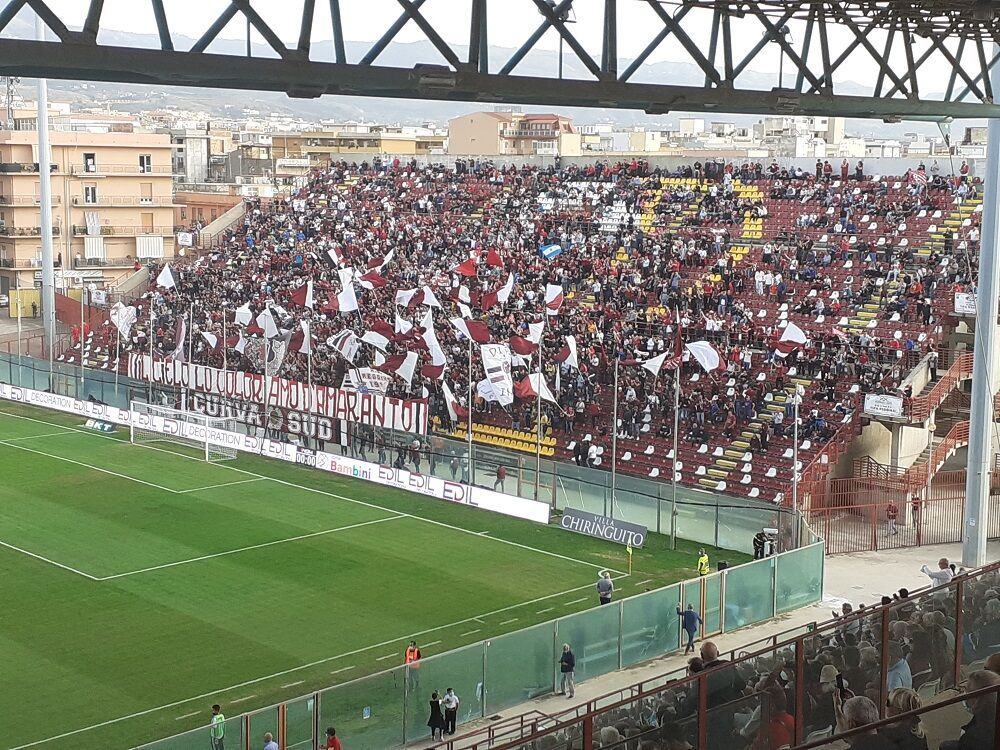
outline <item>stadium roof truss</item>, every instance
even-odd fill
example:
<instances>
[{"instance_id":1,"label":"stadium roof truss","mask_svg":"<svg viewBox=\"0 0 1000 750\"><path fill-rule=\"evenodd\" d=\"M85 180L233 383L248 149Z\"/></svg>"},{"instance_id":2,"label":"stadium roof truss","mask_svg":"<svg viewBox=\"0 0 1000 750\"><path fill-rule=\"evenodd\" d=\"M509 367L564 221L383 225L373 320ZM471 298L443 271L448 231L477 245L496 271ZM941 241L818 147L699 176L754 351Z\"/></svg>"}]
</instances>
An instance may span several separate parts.
<instances>
[{"instance_id":1,"label":"stadium roof truss","mask_svg":"<svg viewBox=\"0 0 1000 750\"><path fill-rule=\"evenodd\" d=\"M362 56L347 56L344 21L366 11L366 0L321 0L325 28L319 28L317 0L283 3L232 0L195 43L179 50L168 22L169 0L129 0L148 7L158 28L159 49L102 45L103 0L90 0L85 18L74 28L44 0L8 0L0 13L0 74L150 84L283 91L300 98L334 94L535 105L641 109L653 114L674 111L837 115L894 119L1000 116L988 72L1000 57L994 45L1000 37L997 0L820 0L732 2L717 0L576 0L491 0L450 0L397 0L400 15ZM572 78L518 74L519 67L548 31L558 35L574 65ZM376 64L406 24L414 24L441 56L437 62L414 60L405 67ZM524 44L504 60L489 60L489 12L523 18ZM269 49L236 55L208 51L233 20L251 25ZM428 17L435 3L468 20L469 44L459 48L445 41ZM666 43L697 68L699 79L670 80L669 66L650 73L650 58ZM54 42L11 37L11 21L24 8L42 17ZM265 5L287 16L302 7L298 41L283 41L261 14ZM778 49L788 70L788 85L762 89L758 69L767 54L771 70ZM620 59L617 44L623 33L649 38L636 58ZM640 6L651 23L620 25L619 16L628 4L630 13ZM588 46L581 41L584 24L603 33ZM842 81L846 61L861 83ZM333 39L320 50L313 37Z\"/></svg>"}]
</instances>

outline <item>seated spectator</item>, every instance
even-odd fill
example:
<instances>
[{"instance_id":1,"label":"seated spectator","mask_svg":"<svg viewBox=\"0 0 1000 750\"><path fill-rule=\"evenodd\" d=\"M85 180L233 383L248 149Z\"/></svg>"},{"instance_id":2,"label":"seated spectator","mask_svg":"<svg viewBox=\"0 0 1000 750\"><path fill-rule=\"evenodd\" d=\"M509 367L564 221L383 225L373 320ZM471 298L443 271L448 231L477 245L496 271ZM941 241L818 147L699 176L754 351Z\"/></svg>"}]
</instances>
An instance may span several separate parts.
<instances>
[{"instance_id":1,"label":"seated spectator","mask_svg":"<svg viewBox=\"0 0 1000 750\"><path fill-rule=\"evenodd\" d=\"M835 705L837 716L837 733L841 733L867 726L879 721L879 712L877 707L871 699L865 696L857 696L841 702L839 694L835 693ZM874 729L867 732L862 732L851 737L846 740L851 750L895 750L893 746L888 739L881 737Z\"/></svg>"},{"instance_id":2,"label":"seated spectator","mask_svg":"<svg viewBox=\"0 0 1000 750\"><path fill-rule=\"evenodd\" d=\"M928 745L921 726L919 717L913 717L879 729L878 734L884 739L888 740L893 750L928 750ZM921 705L920 698L914 690L903 688L896 688L889 692L886 704L886 717L888 718L919 709Z\"/></svg>"},{"instance_id":3,"label":"seated spectator","mask_svg":"<svg viewBox=\"0 0 1000 750\"><path fill-rule=\"evenodd\" d=\"M992 747L994 743L997 704L996 694L992 693L981 697L968 699L966 705L973 717L962 729L962 736L957 740L950 740L942 743L939 750L981 750ZM1000 675L982 670L970 673L966 686L967 692L973 692L1000 684Z\"/></svg>"}]
</instances>

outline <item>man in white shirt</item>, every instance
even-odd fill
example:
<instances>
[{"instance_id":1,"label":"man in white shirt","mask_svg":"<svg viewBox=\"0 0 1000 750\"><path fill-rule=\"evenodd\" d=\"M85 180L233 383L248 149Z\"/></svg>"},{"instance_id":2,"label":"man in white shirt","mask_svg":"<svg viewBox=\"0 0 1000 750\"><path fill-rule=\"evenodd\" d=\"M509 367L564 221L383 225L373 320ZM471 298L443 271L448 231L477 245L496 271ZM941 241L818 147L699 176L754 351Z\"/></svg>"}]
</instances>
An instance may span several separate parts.
<instances>
[{"instance_id":1,"label":"man in white shirt","mask_svg":"<svg viewBox=\"0 0 1000 750\"><path fill-rule=\"evenodd\" d=\"M950 565L948 558L941 558L938 563L939 569L933 572L926 564L922 566L921 571L929 577L933 582L934 587L949 583L955 577Z\"/></svg>"},{"instance_id":2,"label":"man in white shirt","mask_svg":"<svg viewBox=\"0 0 1000 750\"><path fill-rule=\"evenodd\" d=\"M457 718L457 713L460 702L452 687L448 687L442 699L442 704L445 714L445 734L455 735Z\"/></svg>"}]
</instances>

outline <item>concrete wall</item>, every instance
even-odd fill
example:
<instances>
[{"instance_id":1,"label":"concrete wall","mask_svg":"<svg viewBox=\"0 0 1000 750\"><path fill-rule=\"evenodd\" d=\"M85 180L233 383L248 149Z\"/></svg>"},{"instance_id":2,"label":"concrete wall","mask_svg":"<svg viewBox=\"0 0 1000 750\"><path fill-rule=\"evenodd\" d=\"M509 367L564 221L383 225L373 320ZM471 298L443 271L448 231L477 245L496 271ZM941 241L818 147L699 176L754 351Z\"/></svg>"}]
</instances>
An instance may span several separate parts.
<instances>
[{"instance_id":1,"label":"concrete wall","mask_svg":"<svg viewBox=\"0 0 1000 750\"><path fill-rule=\"evenodd\" d=\"M873 420L863 429L861 435L854 440L833 471L833 477L838 478L852 475L853 461L868 456L882 464L889 466L893 465L892 434L889 428L884 423ZM896 464L903 470L915 463L927 445L930 432L922 425L913 426L899 425L894 428L898 431L898 442L896 448Z\"/></svg>"}]
</instances>

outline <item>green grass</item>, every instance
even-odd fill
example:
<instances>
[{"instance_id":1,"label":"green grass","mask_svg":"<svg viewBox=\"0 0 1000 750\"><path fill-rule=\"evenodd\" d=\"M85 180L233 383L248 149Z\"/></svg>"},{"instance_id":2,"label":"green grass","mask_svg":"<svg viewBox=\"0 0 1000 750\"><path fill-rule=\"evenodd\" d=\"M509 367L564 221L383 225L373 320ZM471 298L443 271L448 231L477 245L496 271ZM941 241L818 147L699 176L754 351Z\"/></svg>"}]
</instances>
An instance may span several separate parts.
<instances>
[{"instance_id":1,"label":"green grass","mask_svg":"<svg viewBox=\"0 0 1000 750\"><path fill-rule=\"evenodd\" d=\"M156 450L79 429L81 419L14 404L0 405L0 568L4 598L0 627L0 667L12 688L0 692L4 747L72 747L76 750L129 747L206 724L210 704L221 702L230 716L399 665L406 641L440 642L423 650L425 657L593 606L596 571L628 568L623 548L568 532L285 463L245 455L227 464L210 464L182 454L185 449L157 442ZM694 576L695 544L682 542L671 552L664 537L651 535L646 548L635 552L633 575L618 582L623 596ZM735 564L747 556L727 551L724 556Z\"/></svg>"}]
</instances>

